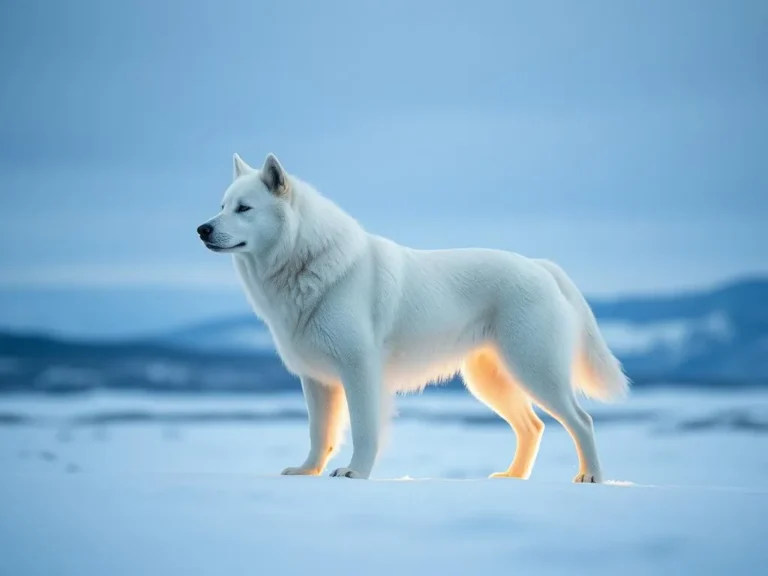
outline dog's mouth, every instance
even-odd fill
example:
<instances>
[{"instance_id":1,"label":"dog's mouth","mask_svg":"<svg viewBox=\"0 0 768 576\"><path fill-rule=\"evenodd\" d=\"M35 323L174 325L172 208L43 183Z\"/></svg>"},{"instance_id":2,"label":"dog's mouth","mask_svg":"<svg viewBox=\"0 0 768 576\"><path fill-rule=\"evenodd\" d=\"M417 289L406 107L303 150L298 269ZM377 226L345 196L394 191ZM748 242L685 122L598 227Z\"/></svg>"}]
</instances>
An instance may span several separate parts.
<instances>
[{"instance_id":1,"label":"dog's mouth","mask_svg":"<svg viewBox=\"0 0 768 576\"><path fill-rule=\"evenodd\" d=\"M246 246L246 242L241 242L232 246L224 247L226 246L221 246L207 242L205 242L206 247L211 250L215 252L226 252L230 251Z\"/></svg>"}]
</instances>

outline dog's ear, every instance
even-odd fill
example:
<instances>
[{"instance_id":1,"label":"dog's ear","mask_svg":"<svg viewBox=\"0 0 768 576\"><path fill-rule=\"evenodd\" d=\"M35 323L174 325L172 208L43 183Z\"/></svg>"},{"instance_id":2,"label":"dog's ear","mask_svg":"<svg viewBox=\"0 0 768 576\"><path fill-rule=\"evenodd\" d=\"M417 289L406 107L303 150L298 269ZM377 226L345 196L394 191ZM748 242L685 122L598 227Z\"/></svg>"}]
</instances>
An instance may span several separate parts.
<instances>
[{"instance_id":1,"label":"dog's ear","mask_svg":"<svg viewBox=\"0 0 768 576\"><path fill-rule=\"evenodd\" d=\"M270 191L277 196L283 196L287 194L289 190L289 181L288 176L275 155L271 153L266 158L260 174L261 179Z\"/></svg>"},{"instance_id":2,"label":"dog's ear","mask_svg":"<svg viewBox=\"0 0 768 576\"><path fill-rule=\"evenodd\" d=\"M233 156L233 179L236 179L241 176L245 174L251 173L254 171L236 152Z\"/></svg>"}]
</instances>

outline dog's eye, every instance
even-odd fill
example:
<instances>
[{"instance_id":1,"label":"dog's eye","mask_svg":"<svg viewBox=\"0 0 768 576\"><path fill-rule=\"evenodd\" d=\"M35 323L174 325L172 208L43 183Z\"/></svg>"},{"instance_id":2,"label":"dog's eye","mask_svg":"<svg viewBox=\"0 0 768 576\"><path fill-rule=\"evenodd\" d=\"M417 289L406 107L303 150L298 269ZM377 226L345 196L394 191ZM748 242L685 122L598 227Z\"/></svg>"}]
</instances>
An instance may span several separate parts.
<instances>
[{"instance_id":1,"label":"dog's eye","mask_svg":"<svg viewBox=\"0 0 768 576\"><path fill-rule=\"evenodd\" d=\"M237 213L242 213L251 210L251 207L243 205L239 205L236 210Z\"/></svg>"}]
</instances>

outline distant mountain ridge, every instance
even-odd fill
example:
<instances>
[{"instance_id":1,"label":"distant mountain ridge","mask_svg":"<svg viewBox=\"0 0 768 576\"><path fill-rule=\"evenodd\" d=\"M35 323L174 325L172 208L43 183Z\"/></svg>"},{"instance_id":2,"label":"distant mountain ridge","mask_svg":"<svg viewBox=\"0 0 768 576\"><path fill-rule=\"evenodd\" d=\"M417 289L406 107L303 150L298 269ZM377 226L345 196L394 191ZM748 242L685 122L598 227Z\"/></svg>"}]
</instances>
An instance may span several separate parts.
<instances>
[{"instance_id":1,"label":"distant mountain ridge","mask_svg":"<svg viewBox=\"0 0 768 576\"><path fill-rule=\"evenodd\" d=\"M253 351L274 351L275 347L271 335L267 326L252 314L243 314L195 324L181 328L150 338L150 341L160 345L168 345L178 348L210 352L222 351L240 353L247 353Z\"/></svg>"},{"instance_id":2,"label":"distant mountain ridge","mask_svg":"<svg viewBox=\"0 0 768 576\"><path fill-rule=\"evenodd\" d=\"M592 307L609 342L625 364L628 372L646 378L747 380L768 380L768 278L749 278L728 283L710 290L654 297L616 299L612 301L593 301ZM630 335L636 338L634 347L621 340L622 336Z\"/></svg>"},{"instance_id":3,"label":"distant mountain ridge","mask_svg":"<svg viewBox=\"0 0 768 576\"><path fill-rule=\"evenodd\" d=\"M156 392L199 393L234 392L281 392L299 388L295 378L289 374L275 354L252 351L248 354L219 351L211 353L199 350L191 350L149 341L99 343L80 341L74 342L46 336L9 334L0 334L0 392L72 393L99 390L136 390Z\"/></svg>"},{"instance_id":4,"label":"distant mountain ridge","mask_svg":"<svg viewBox=\"0 0 768 576\"><path fill-rule=\"evenodd\" d=\"M134 388L171 391L263 391L298 390L296 379L285 371L277 356L267 327L252 314L238 314L127 341L93 342L8 333L0 335L0 390L75 390L97 388ZM736 281L709 290L658 296L620 298L609 300L592 299L591 304L607 340L637 385L664 382L682 382L706 385L727 384L768 385L768 278L750 278Z\"/></svg>"}]
</instances>

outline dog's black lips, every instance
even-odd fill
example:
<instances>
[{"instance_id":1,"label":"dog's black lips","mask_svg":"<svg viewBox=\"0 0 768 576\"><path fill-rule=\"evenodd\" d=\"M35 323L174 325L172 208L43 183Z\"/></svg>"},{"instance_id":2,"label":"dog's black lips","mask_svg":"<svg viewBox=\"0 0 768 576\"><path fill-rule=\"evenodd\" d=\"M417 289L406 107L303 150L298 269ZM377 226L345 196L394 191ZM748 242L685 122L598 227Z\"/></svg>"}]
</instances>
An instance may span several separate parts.
<instances>
[{"instance_id":1,"label":"dog's black lips","mask_svg":"<svg viewBox=\"0 0 768 576\"><path fill-rule=\"evenodd\" d=\"M205 242L205 246L214 251L224 251L233 249L245 246L246 244L245 242L241 242L235 245L231 246L220 246Z\"/></svg>"}]
</instances>

